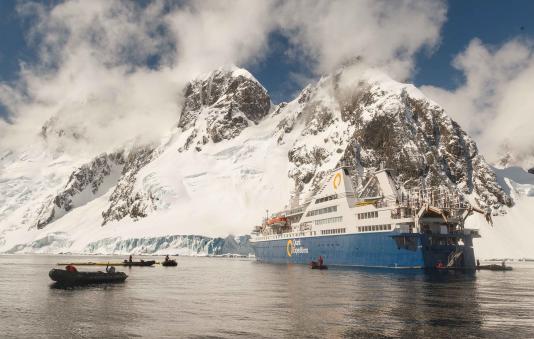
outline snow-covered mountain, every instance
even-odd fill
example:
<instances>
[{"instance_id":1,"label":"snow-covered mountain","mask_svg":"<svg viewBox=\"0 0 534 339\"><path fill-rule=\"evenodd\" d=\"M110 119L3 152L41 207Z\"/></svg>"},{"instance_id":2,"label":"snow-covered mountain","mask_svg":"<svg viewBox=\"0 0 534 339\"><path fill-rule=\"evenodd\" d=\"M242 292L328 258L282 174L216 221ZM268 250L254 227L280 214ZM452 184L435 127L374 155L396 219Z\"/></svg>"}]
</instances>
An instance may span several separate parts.
<instances>
[{"instance_id":1,"label":"snow-covered mountain","mask_svg":"<svg viewBox=\"0 0 534 339\"><path fill-rule=\"evenodd\" d=\"M527 194L517 195L495 173L478 152L475 142L435 103L428 99L414 86L396 82L376 70L352 66L327 76L308 86L291 102L273 105L265 88L248 71L234 67L224 67L194 79L185 87L182 107L175 123L157 144L132 144L97 155L74 155L58 149L57 142L76 142L84 132L61 127L59 117L51 117L40 132L42 143L20 150L0 150L0 252L75 252L79 253L168 252L221 253L207 248L208 236L225 236L230 233L244 234L265 215L266 208L271 211L283 208L292 194L303 199L317 191L328 172L340 164L360 164L365 175L382 164L394 170L398 181L408 187L416 185L439 186L462 192L476 205L512 215ZM490 236L491 242L481 241L480 247L490 249L501 244ZM493 229L521 227L517 225L501 225L499 216ZM227 248L236 246L228 238L223 240ZM489 226L480 223L480 227L492 234ZM362 178L354 178L355 185L361 184Z\"/></svg>"}]
</instances>

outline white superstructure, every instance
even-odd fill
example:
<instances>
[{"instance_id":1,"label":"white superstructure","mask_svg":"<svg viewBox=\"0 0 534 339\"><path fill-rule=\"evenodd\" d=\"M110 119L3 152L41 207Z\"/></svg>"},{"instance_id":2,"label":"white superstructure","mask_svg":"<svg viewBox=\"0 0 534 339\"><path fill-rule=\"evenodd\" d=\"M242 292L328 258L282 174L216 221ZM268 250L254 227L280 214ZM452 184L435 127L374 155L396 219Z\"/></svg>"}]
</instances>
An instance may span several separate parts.
<instances>
[{"instance_id":1,"label":"white superstructure","mask_svg":"<svg viewBox=\"0 0 534 339\"><path fill-rule=\"evenodd\" d=\"M301 204L293 204L293 208L278 212L265 219L262 225L254 228L252 241L258 242L284 238L326 236L337 234L348 234L374 232L382 232L415 233L430 232L438 234L446 234L450 232L469 232L476 236L476 230L464 230L463 223L466 217L473 211L483 212L472 207L459 195L445 189L437 190L425 190L419 189L407 191L397 185L387 169L377 170L357 193L353 187L349 167L339 167L326 177L325 183L315 196Z\"/></svg>"}]
</instances>

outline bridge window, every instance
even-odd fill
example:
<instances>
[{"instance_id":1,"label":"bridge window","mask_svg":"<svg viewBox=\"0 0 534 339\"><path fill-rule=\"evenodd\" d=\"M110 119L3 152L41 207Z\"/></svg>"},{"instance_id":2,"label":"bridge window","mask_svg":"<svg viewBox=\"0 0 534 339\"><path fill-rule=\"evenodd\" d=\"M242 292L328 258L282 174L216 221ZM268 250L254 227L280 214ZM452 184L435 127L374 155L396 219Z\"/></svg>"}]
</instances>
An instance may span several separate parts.
<instances>
[{"instance_id":1,"label":"bridge window","mask_svg":"<svg viewBox=\"0 0 534 339\"><path fill-rule=\"evenodd\" d=\"M337 194L333 194L335 195L332 195L320 198L315 201L315 205L316 204L328 201L337 199L338 198Z\"/></svg>"}]
</instances>

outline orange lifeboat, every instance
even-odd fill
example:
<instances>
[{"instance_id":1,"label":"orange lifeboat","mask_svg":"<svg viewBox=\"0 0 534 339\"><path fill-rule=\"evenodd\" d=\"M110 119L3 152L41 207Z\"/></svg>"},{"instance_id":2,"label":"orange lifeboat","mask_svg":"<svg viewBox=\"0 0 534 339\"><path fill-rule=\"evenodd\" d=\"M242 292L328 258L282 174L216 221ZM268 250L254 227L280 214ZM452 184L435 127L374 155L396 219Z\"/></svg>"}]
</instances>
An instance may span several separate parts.
<instances>
[{"instance_id":1,"label":"orange lifeboat","mask_svg":"<svg viewBox=\"0 0 534 339\"><path fill-rule=\"evenodd\" d=\"M278 216L279 217L274 217L267 220L267 225L283 225L287 224L287 219L286 217Z\"/></svg>"}]
</instances>

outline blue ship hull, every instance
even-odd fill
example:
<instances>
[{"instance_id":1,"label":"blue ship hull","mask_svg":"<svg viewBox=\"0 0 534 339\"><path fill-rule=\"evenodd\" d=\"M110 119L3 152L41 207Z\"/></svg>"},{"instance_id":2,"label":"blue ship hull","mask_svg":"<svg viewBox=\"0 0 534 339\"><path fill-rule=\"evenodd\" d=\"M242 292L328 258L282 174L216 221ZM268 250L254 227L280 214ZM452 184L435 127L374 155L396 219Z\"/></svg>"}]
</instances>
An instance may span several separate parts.
<instances>
[{"instance_id":1,"label":"blue ship hull","mask_svg":"<svg viewBox=\"0 0 534 339\"><path fill-rule=\"evenodd\" d=\"M455 265L456 269L466 269L470 270L475 268L475 260L471 235L432 235L413 233L400 234L395 232L378 232L376 233L363 233L313 237L298 237L255 242L253 245L257 261L273 263L284 263L307 264L322 256L326 265L335 266L383 267L392 268L435 268L436 266L447 265L450 254L459 248L462 250L462 255ZM463 245L455 245L453 239L463 239Z\"/></svg>"}]
</instances>

